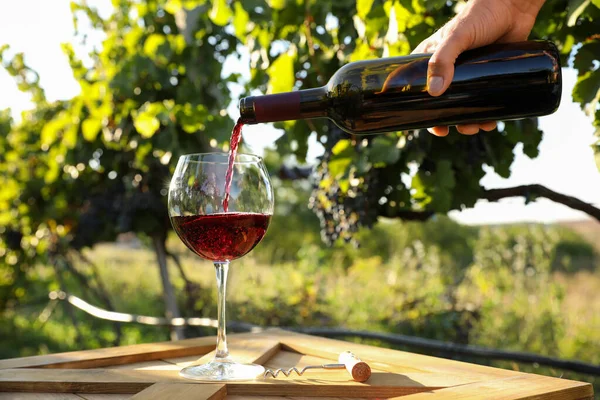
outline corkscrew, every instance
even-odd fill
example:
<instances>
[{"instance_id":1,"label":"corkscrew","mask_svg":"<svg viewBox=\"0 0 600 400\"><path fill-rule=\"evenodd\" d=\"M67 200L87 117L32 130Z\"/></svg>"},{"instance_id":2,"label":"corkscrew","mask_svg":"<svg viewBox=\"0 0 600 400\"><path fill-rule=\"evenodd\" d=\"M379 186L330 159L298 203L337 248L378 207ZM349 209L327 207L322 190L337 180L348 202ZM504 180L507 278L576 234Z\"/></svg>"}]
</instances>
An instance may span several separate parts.
<instances>
[{"instance_id":1,"label":"corkscrew","mask_svg":"<svg viewBox=\"0 0 600 400\"><path fill-rule=\"evenodd\" d=\"M269 375L276 379L280 372L288 378L294 372L301 377L307 370L316 369L346 369L355 381L362 382L366 381L371 376L371 368L367 363L361 360L350 351L345 351L340 354L338 358L338 363L305 366L300 371L298 368L294 367L287 369L288 370L281 368L274 370L267 369L264 374L265 378L269 377Z\"/></svg>"}]
</instances>

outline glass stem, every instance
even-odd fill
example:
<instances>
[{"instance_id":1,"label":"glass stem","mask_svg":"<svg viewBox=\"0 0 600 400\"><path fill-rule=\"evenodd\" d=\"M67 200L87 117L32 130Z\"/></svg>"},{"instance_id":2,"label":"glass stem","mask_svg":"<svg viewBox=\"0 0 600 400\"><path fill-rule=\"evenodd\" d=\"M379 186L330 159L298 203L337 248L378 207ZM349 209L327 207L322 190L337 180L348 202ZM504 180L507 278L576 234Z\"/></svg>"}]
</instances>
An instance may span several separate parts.
<instances>
[{"instance_id":1,"label":"glass stem","mask_svg":"<svg viewBox=\"0 0 600 400\"><path fill-rule=\"evenodd\" d=\"M215 262L214 264L216 273L218 294L218 331L217 335L216 360L223 360L228 358L229 354L226 337L226 289L229 265L229 261L223 262Z\"/></svg>"}]
</instances>

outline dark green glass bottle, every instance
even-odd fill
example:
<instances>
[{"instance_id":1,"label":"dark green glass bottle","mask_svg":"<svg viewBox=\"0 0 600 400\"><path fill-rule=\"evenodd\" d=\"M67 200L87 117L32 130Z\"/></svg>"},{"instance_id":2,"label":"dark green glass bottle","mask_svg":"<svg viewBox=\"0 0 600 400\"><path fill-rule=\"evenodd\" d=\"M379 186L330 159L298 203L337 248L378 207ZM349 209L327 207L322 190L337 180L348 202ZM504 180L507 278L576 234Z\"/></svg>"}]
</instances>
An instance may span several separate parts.
<instances>
[{"instance_id":1,"label":"dark green glass bottle","mask_svg":"<svg viewBox=\"0 0 600 400\"><path fill-rule=\"evenodd\" d=\"M451 125L489 121L517 119L552 114L560 104L562 86L561 69L558 50L553 43L545 41L526 41L517 43L491 45L467 51L460 55L455 64L454 78L446 92L442 96L432 97L426 90L428 62L431 54L422 54L362 61L350 63L339 69L323 87L276 94L241 98L239 105L241 122L248 124L316 118L328 118L346 132L357 134L369 134L431 127L439 125Z\"/></svg>"}]
</instances>

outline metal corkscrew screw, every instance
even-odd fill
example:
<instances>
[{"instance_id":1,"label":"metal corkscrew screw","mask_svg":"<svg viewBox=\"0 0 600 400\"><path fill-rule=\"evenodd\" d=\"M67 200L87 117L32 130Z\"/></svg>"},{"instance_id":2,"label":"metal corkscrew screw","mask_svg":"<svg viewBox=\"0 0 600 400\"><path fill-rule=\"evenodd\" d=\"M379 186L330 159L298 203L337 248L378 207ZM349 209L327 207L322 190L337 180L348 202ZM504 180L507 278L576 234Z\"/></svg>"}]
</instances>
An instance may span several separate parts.
<instances>
[{"instance_id":1,"label":"metal corkscrew screw","mask_svg":"<svg viewBox=\"0 0 600 400\"><path fill-rule=\"evenodd\" d=\"M345 351L340 354L338 358L338 363L305 366L300 370L295 367L290 368L286 370L282 368L274 370L267 369L264 374L265 378L269 377L269 375L276 379L280 372L287 377L291 375L294 371L297 375L302 376L307 370L314 369L346 369L355 381L362 382L366 381L371 376L371 370L369 365L365 362L361 360L350 351Z\"/></svg>"}]
</instances>

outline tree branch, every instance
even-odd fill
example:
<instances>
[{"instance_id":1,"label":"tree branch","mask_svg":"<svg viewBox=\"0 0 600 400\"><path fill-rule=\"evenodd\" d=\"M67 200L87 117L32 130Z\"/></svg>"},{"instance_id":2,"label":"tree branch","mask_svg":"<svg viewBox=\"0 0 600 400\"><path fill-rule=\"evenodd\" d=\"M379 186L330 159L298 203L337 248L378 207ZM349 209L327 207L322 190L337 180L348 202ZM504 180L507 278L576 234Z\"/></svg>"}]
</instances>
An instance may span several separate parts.
<instances>
[{"instance_id":1,"label":"tree branch","mask_svg":"<svg viewBox=\"0 0 600 400\"><path fill-rule=\"evenodd\" d=\"M180 274L185 283L184 288L186 295L186 308L190 310L194 310L195 305L198 298L199 298L198 293L201 289L200 285L191 281L187 276L184 270L181 262L178 255L167 250L166 253L167 257L172 258L175 263Z\"/></svg>"},{"instance_id":2,"label":"tree branch","mask_svg":"<svg viewBox=\"0 0 600 400\"><path fill-rule=\"evenodd\" d=\"M481 198L490 201L497 201L504 198L515 197L524 197L529 198L544 197L555 202L565 205L576 210L582 211L600 221L600 210L594 206L574 197L562 194L554 191L544 186L536 184L524 185L507 188L491 189L485 189Z\"/></svg>"},{"instance_id":3,"label":"tree branch","mask_svg":"<svg viewBox=\"0 0 600 400\"><path fill-rule=\"evenodd\" d=\"M538 197L543 197L558 203L565 205L573 209L581 211L600 221L600 209L575 197L570 196L556 192L540 184L532 184L506 188L490 189L484 189L483 193L480 198L492 202L511 197L523 197L533 200ZM299 167L297 166L289 167L282 165L279 171L279 178L283 180L293 180L308 179L313 171L312 167ZM402 219L408 221L425 221L435 214L432 212L407 211L401 210L393 215L388 215L384 212L379 214L383 216Z\"/></svg>"},{"instance_id":4,"label":"tree branch","mask_svg":"<svg viewBox=\"0 0 600 400\"><path fill-rule=\"evenodd\" d=\"M76 341L81 348L83 345L83 337L79 326L78 321L75 315L74 308L70 305L66 308L66 312L72 322L75 332ZM62 274L65 269L61 267L59 258L53 257L51 259L51 264L53 265L57 279L61 287L66 288L66 283ZM65 263L63 259L62 261L63 267Z\"/></svg>"},{"instance_id":5,"label":"tree branch","mask_svg":"<svg viewBox=\"0 0 600 400\"><path fill-rule=\"evenodd\" d=\"M170 319L175 318L181 318L181 315L174 290L169 277L166 254L165 238L159 234L152 236L155 252L157 259L160 274L163 287L163 296L165 304L166 313L166 317ZM171 340L178 340L186 338L182 327L174 327L171 331Z\"/></svg>"}]
</instances>

